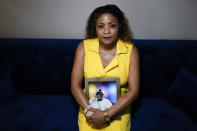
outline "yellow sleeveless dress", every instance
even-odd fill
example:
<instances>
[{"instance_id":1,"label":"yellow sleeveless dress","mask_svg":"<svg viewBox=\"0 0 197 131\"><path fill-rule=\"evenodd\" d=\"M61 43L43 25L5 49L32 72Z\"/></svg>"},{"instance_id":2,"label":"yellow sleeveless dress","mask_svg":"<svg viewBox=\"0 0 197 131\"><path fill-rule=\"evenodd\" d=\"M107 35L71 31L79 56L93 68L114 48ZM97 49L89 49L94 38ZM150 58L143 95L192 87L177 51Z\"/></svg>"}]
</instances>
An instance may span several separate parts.
<instances>
[{"instance_id":1,"label":"yellow sleeveless dress","mask_svg":"<svg viewBox=\"0 0 197 131\"><path fill-rule=\"evenodd\" d=\"M101 59L99 55L99 41L96 37L95 39L90 39L84 40L85 55L84 66L84 77L87 78L92 78L113 77L119 77L120 79L120 84L121 86L126 85L128 81L128 77L130 60L130 55L132 50L133 44L125 42L121 41L123 40L118 40L116 50L117 48L116 55L110 63L104 68L103 67ZM114 120L114 121L110 123L110 125L104 128L100 129L96 129L92 127L91 126L86 120L85 114L81 108L79 110L78 120L79 130L82 131L130 131L131 123L131 117L130 115L131 109L130 105L124 109L121 113L121 120ZM121 96L125 94L128 90L128 88L126 87L122 87L121 90Z\"/></svg>"}]
</instances>

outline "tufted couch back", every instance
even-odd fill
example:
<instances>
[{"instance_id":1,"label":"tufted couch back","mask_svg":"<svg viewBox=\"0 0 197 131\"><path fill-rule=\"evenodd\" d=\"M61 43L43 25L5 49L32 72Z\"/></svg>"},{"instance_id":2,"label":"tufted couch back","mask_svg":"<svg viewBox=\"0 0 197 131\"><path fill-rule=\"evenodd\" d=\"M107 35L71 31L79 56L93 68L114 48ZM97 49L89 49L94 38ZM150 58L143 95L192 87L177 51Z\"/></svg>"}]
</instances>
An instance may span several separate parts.
<instances>
[{"instance_id":1,"label":"tufted couch back","mask_svg":"<svg viewBox=\"0 0 197 131\"><path fill-rule=\"evenodd\" d=\"M70 86L70 76L73 63L74 56L76 47L80 40L76 40L44 39L0 39L0 57L3 59L8 59L8 63L11 64L12 70L12 79L15 86L19 92L25 93L48 94L68 94Z\"/></svg>"},{"instance_id":2,"label":"tufted couch back","mask_svg":"<svg viewBox=\"0 0 197 131\"><path fill-rule=\"evenodd\" d=\"M158 97L160 97L167 89L171 87L171 86L175 80L178 74L180 67L184 67L188 69L190 71L197 75L197 58L196 60L197 52L197 41L187 40L134 40L134 42L138 48L140 53L141 77L141 96Z\"/></svg>"},{"instance_id":3,"label":"tufted couch back","mask_svg":"<svg viewBox=\"0 0 197 131\"><path fill-rule=\"evenodd\" d=\"M11 64L12 74L12 79L15 87L19 92L24 93L49 94L64 94L68 95L70 92L70 76L72 68L75 51L78 44L81 40L77 39L0 39L0 56L2 64ZM182 65L195 74L197 74L197 62L196 58L197 54L197 41L187 40L134 40L135 45L139 50L140 55L141 75L141 87L140 96L148 96L159 97L169 88L176 78L179 69Z\"/></svg>"}]
</instances>

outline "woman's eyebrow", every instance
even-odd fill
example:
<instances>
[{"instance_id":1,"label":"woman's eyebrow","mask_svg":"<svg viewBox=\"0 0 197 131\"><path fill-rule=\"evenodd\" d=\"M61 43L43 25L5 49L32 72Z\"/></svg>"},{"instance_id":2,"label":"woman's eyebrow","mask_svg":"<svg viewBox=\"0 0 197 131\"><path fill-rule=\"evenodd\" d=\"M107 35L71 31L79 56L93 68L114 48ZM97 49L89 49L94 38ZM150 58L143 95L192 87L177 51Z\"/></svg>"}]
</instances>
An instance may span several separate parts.
<instances>
[{"instance_id":1,"label":"woman's eyebrow","mask_svg":"<svg viewBox=\"0 0 197 131\"><path fill-rule=\"evenodd\" d=\"M116 24L116 23L112 21L107 24ZM104 23L103 22L101 22L97 24L101 24L104 25Z\"/></svg>"},{"instance_id":2,"label":"woman's eyebrow","mask_svg":"<svg viewBox=\"0 0 197 131\"><path fill-rule=\"evenodd\" d=\"M105 24L101 22L99 23L97 24Z\"/></svg>"},{"instance_id":3,"label":"woman's eyebrow","mask_svg":"<svg viewBox=\"0 0 197 131\"><path fill-rule=\"evenodd\" d=\"M116 23L112 21L112 22L107 23L109 24L116 24Z\"/></svg>"}]
</instances>

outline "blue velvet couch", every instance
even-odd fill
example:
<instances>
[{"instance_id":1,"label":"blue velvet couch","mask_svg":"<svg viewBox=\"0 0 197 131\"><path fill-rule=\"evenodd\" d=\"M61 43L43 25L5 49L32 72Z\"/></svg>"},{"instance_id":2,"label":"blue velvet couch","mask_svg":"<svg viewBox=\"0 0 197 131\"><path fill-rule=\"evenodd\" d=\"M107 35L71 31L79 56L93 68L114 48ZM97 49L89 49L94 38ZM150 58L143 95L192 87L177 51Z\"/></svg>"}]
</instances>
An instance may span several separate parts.
<instances>
[{"instance_id":1,"label":"blue velvet couch","mask_svg":"<svg viewBox=\"0 0 197 131\"><path fill-rule=\"evenodd\" d=\"M78 113L78 106L70 91L70 76L76 47L81 40L77 39L14 39L9 38L5 39L1 38L0 41L0 123L0 131L73 131L78 130L77 119ZM132 131L191 131L197 131L197 54L197 40L133 40L136 46L139 50L140 56L141 85L139 98L132 104Z\"/></svg>"}]
</instances>

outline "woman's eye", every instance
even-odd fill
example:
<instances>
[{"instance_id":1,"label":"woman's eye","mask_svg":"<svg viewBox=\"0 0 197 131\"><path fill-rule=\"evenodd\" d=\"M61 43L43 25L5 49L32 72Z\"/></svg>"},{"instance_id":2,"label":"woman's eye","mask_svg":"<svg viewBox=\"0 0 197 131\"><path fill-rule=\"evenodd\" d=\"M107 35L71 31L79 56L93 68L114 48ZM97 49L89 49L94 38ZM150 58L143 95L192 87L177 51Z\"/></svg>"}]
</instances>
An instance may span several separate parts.
<instances>
[{"instance_id":1,"label":"woman's eye","mask_svg":"<svg viewBox=\"0 0 197 131\"><path fill-rule=\"evenodd\" d=\"M117 27L115 26L117 25L113 24L109 26L112 28Z\"/></svg>"},{"instance_id":2,"label":"woman's eye","mask_svg":"<svg viewBox=\"0 0 197 131\"><path fill-rule=\"evenodd\" d=\"M101 29L105 27L102 25L98 25L98 29L99 28Z\"/></svg>"}]
</instances>

